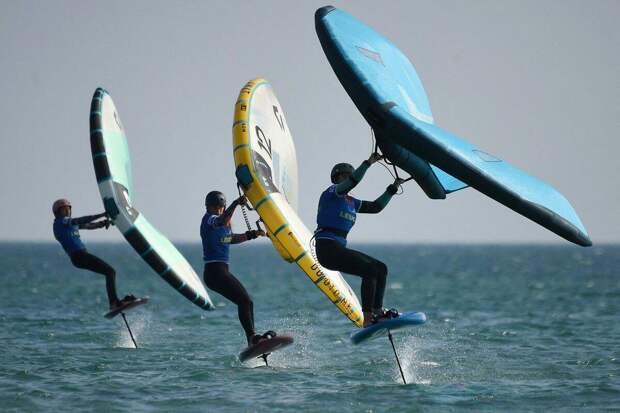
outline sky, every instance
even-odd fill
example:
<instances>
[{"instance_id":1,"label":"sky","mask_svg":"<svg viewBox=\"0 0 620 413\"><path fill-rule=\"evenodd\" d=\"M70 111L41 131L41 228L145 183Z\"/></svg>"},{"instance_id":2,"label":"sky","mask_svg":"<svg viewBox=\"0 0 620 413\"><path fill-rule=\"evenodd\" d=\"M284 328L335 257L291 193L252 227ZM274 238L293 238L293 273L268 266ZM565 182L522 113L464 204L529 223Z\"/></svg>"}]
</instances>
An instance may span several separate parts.
<instances>
[{"instance_id":1,"label":"sky","mask_svg":"<svg viewBox=\"0 0 620 413\"><path fill-rule=\"evenodd\" d=\"M371 153L371 131L336 78L323 53L314 28L314 10L329 3L277 1L106 1L4 1L0 15L0 114L0 202L0 240L53 241L51 203L62 196L72 200L74 217L103 211L95 179L89 144L89 105L94 90L101 85L111 93L125 127L132 156L135 206L162 232L174 241L199 242L199 225L204 209L204 195L217 188L231 199L236 196L231 130L235 100L241 87L251 78L268 78L282 106L297 148L300 185L300 217L313 230L319 194L329 186L329 171L336 162L358 164ZM390 39L410 58L423 82L438 125L554 186L573 204L594 243L620 242L620 187L618 168L620 117L620 30L617 24L620 8L619 1L439 1L335 1L331 4L350 13ZM441 201L428 199L413 181L381 214L360 216L348 240L355 242L442 243L570 243L470 188ZM353 194L360 199L375 199L393 179L383 168L374 165ZM113 229L88 232L82 236L87 241L121 241L121 235ZM244 230L240 212L233 223L238 231Z\"/></svg>"}]
</instances>

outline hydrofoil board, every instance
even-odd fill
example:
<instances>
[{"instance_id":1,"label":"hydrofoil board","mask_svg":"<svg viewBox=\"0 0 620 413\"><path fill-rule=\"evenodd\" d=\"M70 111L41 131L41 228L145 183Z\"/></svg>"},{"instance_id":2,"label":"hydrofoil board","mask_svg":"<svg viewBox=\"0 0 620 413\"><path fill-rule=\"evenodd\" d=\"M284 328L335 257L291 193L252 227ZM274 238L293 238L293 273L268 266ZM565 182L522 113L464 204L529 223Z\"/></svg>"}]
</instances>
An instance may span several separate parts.
<instances>
[{"instance_id":1,"label":"hydrofoil board","mask_svg":"<svg viewBox=\"0 0 620 413\"><path fill-rule=\"evenodd\" d=\"M246 348L239 354L239 358L242 363L250 359L261 357L266 361L267 356L274 351L281 349L293 343L294 341L293 337L288 335L276 335L262 340L256 344Z\"/></svg>"},{"instance_id":2,"label":"hydrofoil board","mask_svg":"<svg viewBox=\"0 0 620 413\"><path fill-rule=\"evenodd\" d=\"M355 332L351 337L352 344L359 344L367 340L388 335L389 332L405 328L409 328L418 325L424 324L427 318L425 314L421 312L407 312L401 314L397 317L383 320Z\"/></svg>"},{"instance_id":3,"label":"hydrofoil board","mask_svg":"<svg viewBox=\"0 0 620 413\"><path fill-rule=\"evenodd\" d=\"M148 297L141 298L137 298L136 300L128 302L112 310L105 314L105 318L110 319L125 311L127 311L135 307L139 306L148 302Z\"/></svg>"}]
</instances>

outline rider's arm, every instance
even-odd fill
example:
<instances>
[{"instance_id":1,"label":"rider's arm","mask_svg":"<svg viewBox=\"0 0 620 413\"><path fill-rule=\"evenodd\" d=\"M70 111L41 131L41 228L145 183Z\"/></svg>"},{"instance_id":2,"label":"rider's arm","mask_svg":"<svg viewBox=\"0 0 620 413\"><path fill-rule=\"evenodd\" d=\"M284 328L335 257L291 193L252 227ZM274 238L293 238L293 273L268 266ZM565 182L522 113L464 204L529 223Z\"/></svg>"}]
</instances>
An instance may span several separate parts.
<instances>
[{"instance_id":1,"label":"rider's arm","mask_svg":"<svg viewBox=\"0 0 620 413\"><path fill-rule=\"evenodd\" d=\"M360 166L356 169L354 171L348 178L336 185L336 191L337 195L342 195L346 194L350 191L361 181L371 164L368 160L364 160Z\"/></svg>"},{"instance_id":2,"label":"rider's arm","mask_svg":"<svg viewBox=\"0 0 620 413\"><path fill-rule=\"evenodd\" d=\"M107 215L106 212L103 213L95 215L90 215L71 219L71 224L77 225L81 225L89 223L103 217Z\"/></svg>"},{"instance_id":3,"label":"rider's arm","mask_svg":"<svg viewBox=\"0 0 620 413\"><path fill-rule=\"evenodd\" d=\"M226 210L214 220L214 226L219 227L224 226L229 224L232 218L235 209L238 204L238 200L234 200Z\"/></svg>"},{"instance_id":4,"label":"rider's arm","mask_svg":"<svg viewBox=\"0 0 620 413\"><path fill-rule=\"evenodd\" d=\"M82 229L92 230L110 226L109 225L110 221L106 219L106 220L95 222L91 222L79 225L79 228Z\"/></svg>"},{"instance_id":5,"label":"rider's arm","mask_svg":"<svg viewBox=\"0 0 620 413\"><path fill-rule=\"evenodd\" d=\"M376 200L372 201L361 201L361 205L358 211L360 213L366 213L373 214L381 212L387 205L391 199L394 194L398 191L398 186L394 184L390 184L386 189L384 193L377 198Z\"/></svg>"},{"instance_id":6,"label":"rider's arm","mask_svg":"<svg viewBox=\"0 0 620 413\"><path fill-rule=\"evenodd\" d=\"M254 230L250 230L252 231L246 231L245 233L241 234L232 234L232 237L231 244L237 244L250 240L254 239L258 237L258 231Z\"/></svg>"}]
</instances>

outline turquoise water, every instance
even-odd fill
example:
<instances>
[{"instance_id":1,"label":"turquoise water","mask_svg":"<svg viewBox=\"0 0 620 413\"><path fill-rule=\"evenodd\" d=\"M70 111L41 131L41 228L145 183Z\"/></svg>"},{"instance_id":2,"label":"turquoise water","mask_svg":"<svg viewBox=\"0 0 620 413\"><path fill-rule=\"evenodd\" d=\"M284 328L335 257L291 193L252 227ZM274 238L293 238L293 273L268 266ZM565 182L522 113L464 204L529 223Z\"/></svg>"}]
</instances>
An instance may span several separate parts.
<instances>
[{"instance_id":1,"label":"turquoise water","mask_svg":"<svg viewBox=\"0 0 620 413\"><path fill-rule=\"evenodd\" d=\"M496 411L610 411L620 409L620 246L597 246L587 249L570 246L427 246L351 245L382 259L391 268L385 302L402 310L424 310L429 319L427 324L394 336L409 385L403 385L386 337L355 347L348 340L354 328L295 267L280 260L268 245L235 247L231 267L254 298L257 327L292 333L297 343L270 357L270 368L258 362L243 366L236 357L244 342L235 307L213 292L216 312L202 312L161 280L123 244L93 244L88 248L117 268L119 293L151 296L151 303L127 314L141 349L133 349L121 319L107 320L102 317L107 307L103 277L72 268L58 245L48 244L0 244L1 279L0 300L0 411L130 411L313 412ZM179 246L195 268L201 268L200 245ZM360 284L356 278L346 277L357 292Z\"/></svg>"}]
</instances>

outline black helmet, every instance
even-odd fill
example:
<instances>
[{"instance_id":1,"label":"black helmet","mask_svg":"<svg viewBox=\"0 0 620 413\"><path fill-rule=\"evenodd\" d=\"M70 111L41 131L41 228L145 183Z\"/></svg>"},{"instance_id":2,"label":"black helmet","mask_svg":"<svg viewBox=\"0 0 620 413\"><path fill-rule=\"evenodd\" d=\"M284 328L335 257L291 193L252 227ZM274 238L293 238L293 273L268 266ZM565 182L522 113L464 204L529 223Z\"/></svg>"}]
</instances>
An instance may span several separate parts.
<instances>
[{"instance_id":1,"label":"black helmet","mask_svg":"<svg viewBox=\"0 0 620 413\"><path fill-rule=\"evenodd\" d=\"M346 163L338 163L332 168L330 178L331 176L331 182L335 184L335 177L341 174L346 173L352 174L354 171L353 165Z\"/></svg>"},{"instance_id":2,"label":"black helmet","mask_svg":"<svg viewBox=\"0 0 620 413\"><path fill-rule=\"evenodd\" d=\"M205 206L207 207L211 206L216 207L225 207L226 205L226 199L223 193L218 191L212 191L207 194L207 195L205 199Z\"/></svg>"}]
</instances>

